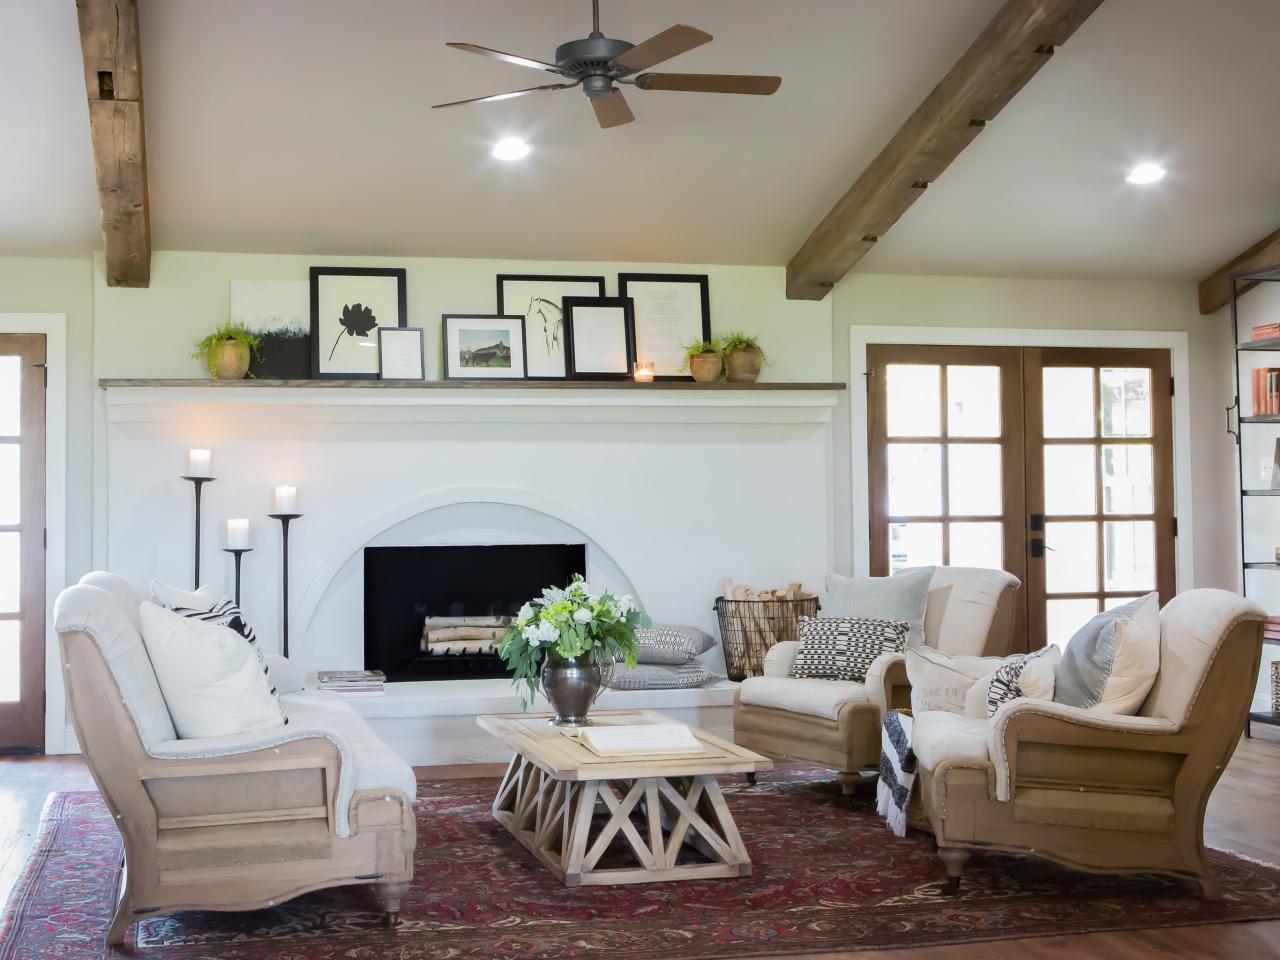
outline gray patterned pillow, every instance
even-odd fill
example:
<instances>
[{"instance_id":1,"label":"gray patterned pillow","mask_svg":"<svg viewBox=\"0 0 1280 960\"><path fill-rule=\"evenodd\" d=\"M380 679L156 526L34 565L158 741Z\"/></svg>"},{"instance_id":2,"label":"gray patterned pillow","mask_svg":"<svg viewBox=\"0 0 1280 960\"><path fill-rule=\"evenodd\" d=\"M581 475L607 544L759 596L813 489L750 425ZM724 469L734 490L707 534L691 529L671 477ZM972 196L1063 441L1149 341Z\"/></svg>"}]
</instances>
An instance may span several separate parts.
<instances>
[{"instance_id":1,"label":"gray patterned pillow","mask_svg":"<svg viewBox=\"0 0 1280 960\"><path fill-rule=\"evenodd\" d=\"M702 663L688 662L681 665L641 664L632 670L620 665L614 665L606 683L608 688L624 690L679 689L701 687L715 678Z\"/></svg>"},{"instance_id":2,"label":"gray patterned pillow","mask_svg":"<svg viewBox=\"0 0 1280 960\"><path fill-rule=\"evenodd\" d=\"M882 653L903 652L910 629L909 622L859 618L825 618L801 616L798 622L798 633L801 645L792 663L789 676L795 678L814 678L864 682L871 663Z\"/></svg>"},{"instance_id":3,"label":"gray patterned pillow","mask_svg":"<svg viewBox=\"0 0 1280 960\"><path fill-rule=\"evenodd\" d=\"M715 640L703 631L691 626L668 624L655 624L650 627L637 629L638 662L642 664L673 665L683 665L715 646Z\"/></svg>"}]
</instances>

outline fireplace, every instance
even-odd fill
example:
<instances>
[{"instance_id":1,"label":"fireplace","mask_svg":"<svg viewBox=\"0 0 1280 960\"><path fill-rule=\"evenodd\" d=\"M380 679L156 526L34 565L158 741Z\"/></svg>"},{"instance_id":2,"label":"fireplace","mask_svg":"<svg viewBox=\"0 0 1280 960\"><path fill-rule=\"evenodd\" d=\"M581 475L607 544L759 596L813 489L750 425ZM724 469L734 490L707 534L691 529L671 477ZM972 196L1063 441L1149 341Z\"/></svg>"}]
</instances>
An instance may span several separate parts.
<instances>
[{"instance_id":1,"label":"fireplace","mask_svg":"<svg viewBox=\"0 0 1280 960\"><path fill-rule=\"evenodd\" d=\"M584 544L483 545L479 546L384 546L364 548L364 668L382 670L390 681L503 678L510 674L490 643L505 630L505 623L525 602L550 584L566 585L575 573L586 575Z\"/></svg>"}]
</instances>

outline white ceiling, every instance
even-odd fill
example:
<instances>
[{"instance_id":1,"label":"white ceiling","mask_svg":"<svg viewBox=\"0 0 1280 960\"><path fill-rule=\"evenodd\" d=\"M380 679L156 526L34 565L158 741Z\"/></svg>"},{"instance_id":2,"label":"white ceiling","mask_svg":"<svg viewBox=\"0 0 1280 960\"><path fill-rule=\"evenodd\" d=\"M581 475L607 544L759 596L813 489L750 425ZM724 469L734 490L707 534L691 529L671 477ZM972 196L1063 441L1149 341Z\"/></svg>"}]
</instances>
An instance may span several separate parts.
<instances>
[{"instance_id":1,"label":"white ceiling","mask_svg":"<svg viewBox=\"0 0 1280 960\"><path fill-rule=\"evenodd\" d=\"M998 8L1001 0L601 0L604 31L636 42L677 21L707 29L717 40L664 66L679 71L778 73L784 86L771 98L627 91L638 122L602 132L580 92L571 90L433 113L429 104L546 83L545 75L444 48L444 41L464 40L549 60L557 44L589 30L589 0L142 0L142 28L152 220L157 249L782 264ZM1109 0L864 260L863 270L1010 275L1196 278L1280 224L1280 125L1274 123L1280 3L1267 0ZM71 0L0 0L0 131L0 255L80 255L100 244L74 6ZM535 152L522 164L502 165L486 153L494 138L513 133L527 137ZM1143 191L1122 182L1127 165L1148 157L1165 161L1171 176Z\"/></svg>"}]
</instances>

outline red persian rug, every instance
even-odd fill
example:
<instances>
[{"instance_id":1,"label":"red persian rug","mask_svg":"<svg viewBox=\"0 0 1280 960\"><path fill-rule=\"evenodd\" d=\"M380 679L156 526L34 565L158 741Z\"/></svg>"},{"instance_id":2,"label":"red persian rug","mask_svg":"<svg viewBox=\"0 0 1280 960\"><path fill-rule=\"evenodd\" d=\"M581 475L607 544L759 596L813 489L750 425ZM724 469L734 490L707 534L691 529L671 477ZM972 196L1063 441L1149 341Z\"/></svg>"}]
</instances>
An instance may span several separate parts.
<instances>
[{"instance_id":1,"label":"red persian rug","mask_svg":"<svg viewBox=\"0 0 1280 960\"><path fill-rule=\"evenodd\" d=\"M755 865L751 878L568 889L553 880L489 815L495 780L426 781L420 785L416 874L398 930L383 930L372 893L358 886L312 893L273 909L237 914L194 912L151 919L136 925L119 956L181 960L510 960L606 957L612 960L708 960L939 944L1280 917L1280 870L1217 852L1213 858L1224 893L1221 901L1204 904L1184 882L1156 877L1105 877L1079 874L1044 862L994 855L971 860L959 897L941 895L942 868L924 834L895 839L876 816L868 794L849 805L837 799L825 773L792 767L777 771L754 788L730 778L724 786ZM37 847L0 924L0 960L101 959L118 878L121 845L112 819L96 793L82 792L52 795Z\"/></svg>"}]
</instances>

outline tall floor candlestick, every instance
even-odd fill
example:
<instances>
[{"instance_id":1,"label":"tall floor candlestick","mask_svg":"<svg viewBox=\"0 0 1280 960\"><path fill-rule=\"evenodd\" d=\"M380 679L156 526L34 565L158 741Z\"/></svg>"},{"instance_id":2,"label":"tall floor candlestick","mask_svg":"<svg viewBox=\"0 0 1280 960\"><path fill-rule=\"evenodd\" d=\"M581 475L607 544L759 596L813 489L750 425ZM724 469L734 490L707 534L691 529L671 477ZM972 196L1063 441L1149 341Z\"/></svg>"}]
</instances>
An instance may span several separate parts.
<instances>
[{"instance_id":1,"label":"tall floor candlestick","mask_svg":"<svg viewBox=\"0 0 1280 960\"><path fill-rule=\"evenodd\" d=\"M290 521L300 518L303 515L296 513L274 513L269 516L280 521L282 526L282 610L283 618L282 641L282 655L288 658L289 650L289 609L288 588L289 584L288 563L288 538Z\"/></svg>"},{"instance_id":2,"label":"tall floor candlestick","mask_svg":"<svg viewBox=\"0 0 1280 960\"><path fill-rule=\"evenodd\" d=\"M200 586L201 527L201 496L203 483L212 482L215 478L208 476L198 476L188 475L181 478L192 483L194 488L195 503L194 556L193 589L198 590Z\"/></svg>"},{"instance_id":3,"label":"tall floor candlestick","mask_svg":"<svg viewBox=\"0 0 1280 960\"><path fill-rule=\"evenodd\" d=\"M231 553L234 558L234 597L236 606L239 607L241 602L241 563L243 554L252 551L252 548L223 548L225 552Z\"/></svg>"}]
</instances>

